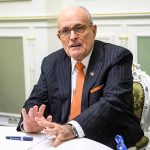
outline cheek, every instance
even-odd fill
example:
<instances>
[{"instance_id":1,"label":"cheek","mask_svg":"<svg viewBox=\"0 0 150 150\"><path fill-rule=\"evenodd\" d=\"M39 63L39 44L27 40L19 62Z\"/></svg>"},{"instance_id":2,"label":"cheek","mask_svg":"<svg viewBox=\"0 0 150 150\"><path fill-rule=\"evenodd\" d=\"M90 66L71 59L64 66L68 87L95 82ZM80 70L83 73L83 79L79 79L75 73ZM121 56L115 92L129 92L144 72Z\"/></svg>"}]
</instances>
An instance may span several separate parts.
<instances>
[{"instance_id":1,"label":"cheek","mask_svg":"<svg viewBox=\"0 0 150 150\"><path fill-rule=\"evenodd\" d=\"M84 38L83 41L83 47L84 49L88 49L90 44L90 41L88 37L86 38Z\"/></svg>"},{"instance_id":2,"label":"cheek","mask_svg":"<svg viewBox=\"0 0 150 150\"><path fill-rule=\"evenodd\" d=\"M68 42L64 41L61 41L62 45L64 49L67 54L68 56L69 54Z\"/></svg>"},{"instance_id":3,"label":"cheek","mask_svg":"<svg viewBox=\"0 0 150 150\"><path fill-rule=\"evenodd\" d=\"M83 43L84 53L86 50L86 53L89 53L93 47L94 42L93 44L94 40L93 37L88 38L90 37L88 37L84 39Z\"/></svg>"},{"instance_id":4,"label":"cheek","mask_svg":"<svg viewBox=\"0 0 150 150\"><path fill-rule=\"evenodd\" d=\"M68 41L64 40L61 40L62 45L65 50L68 46Z\"/></svg>"}]
</instances>

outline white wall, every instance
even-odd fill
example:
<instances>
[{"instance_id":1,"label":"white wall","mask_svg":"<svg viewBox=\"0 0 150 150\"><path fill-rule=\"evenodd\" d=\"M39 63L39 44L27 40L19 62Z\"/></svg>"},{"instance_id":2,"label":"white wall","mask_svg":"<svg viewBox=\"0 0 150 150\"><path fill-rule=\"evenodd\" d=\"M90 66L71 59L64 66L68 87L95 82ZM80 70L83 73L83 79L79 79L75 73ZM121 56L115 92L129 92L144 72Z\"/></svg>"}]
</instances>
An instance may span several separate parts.
<instances>
[{"instance_id":1,"label":"white wall","mask_svg":"<svg viewBox=\"0 0 150 150\"><path fill-rule=\"evenodd\" d=\"M28 1L24 1L4 2L0 2L0 16L37 16L54 15L59 13L62 8L74 5L80 5L86 7L92 14L109 13L126 13L131 12L129 13L138 12L150 12L150 1L148 0L31 0Z\"/></svg>"},{"instance_id":2,"label":"white wall","mask_svg":"<svg viewBox=\"0 0 150 150\"><path fill-rule=\"evenodd\" d=\"M0 2L0 16L40 16L53 15L58 14L58 13L62 8L62 2L64 1L58 0L28 0L26 1L11 1L13 2L8 1L4 2Z\"/></svg>"},{"instance_id":3,"label":"white wall","mask_svg":"<svg viewBox=\"0 0 150 150\"><path fill-rule=\"evenodd\" d=\"M62 5L63 1L61 0L47 0L47 14L50 15L55 15L59 13L62 8Z\"/></svg>"},{"instance_id":4,"label":"white wall","mask_svg":"<svg viewBox=\"0 0 150 150\"><path fill-rule=\"evenodd\" d=\"M148 0L63 0L63 7L65 7L73 5L80 5L86 7L92 14L107 13L118 13L137 12L150 12L150 1Z\"/></svg>"},{"instance_id":5,"label":"white wall","mask_svg":"<svg viewBox=\"0 0 150 150\"><path fill-rule=\"evenodd\" d=\"M46 15L47 13L47 8L46 10L47 4L47 0L32 0L30 1L21 1L5 2L0 2L0 16L29 16L36 15L34 16L42 15Z\"/></svg>"}]
</instances>

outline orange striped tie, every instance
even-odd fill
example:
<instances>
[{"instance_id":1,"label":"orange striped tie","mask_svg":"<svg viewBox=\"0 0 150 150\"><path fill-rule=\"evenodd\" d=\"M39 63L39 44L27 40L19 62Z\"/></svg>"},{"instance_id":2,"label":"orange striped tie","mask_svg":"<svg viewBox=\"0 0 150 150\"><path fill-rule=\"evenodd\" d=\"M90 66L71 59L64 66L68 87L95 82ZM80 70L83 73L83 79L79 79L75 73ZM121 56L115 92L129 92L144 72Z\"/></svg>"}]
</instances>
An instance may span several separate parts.
<instances>
[{"instance_id":1,"label":"orange striped tie","mask_svg":"<svg viewBox=\"0 0 150 150\"><path fill-rule=\"evenodd\" d=\"M76 117L76 116L80 114L81 110L81 105L82 93L83 87L85 76L84 72L83 70L85 66L80 62L77 62L76 67L77 71L77 75L76 86L75 91L74 93L72 102L71 107L70 115L69 120L71 120Z\"/></svg>"}]
</instances>

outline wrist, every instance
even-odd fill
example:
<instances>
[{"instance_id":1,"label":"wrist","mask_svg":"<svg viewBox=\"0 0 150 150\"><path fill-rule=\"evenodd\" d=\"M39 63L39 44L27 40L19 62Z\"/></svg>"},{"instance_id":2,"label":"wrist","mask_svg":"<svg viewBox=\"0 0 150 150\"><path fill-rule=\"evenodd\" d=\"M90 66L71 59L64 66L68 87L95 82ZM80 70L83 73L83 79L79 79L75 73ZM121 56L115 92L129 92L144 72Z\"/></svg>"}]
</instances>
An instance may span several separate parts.
<instances>
[{"instance_id":1,"label":"wrist","mask_svg":"<svg viewBox=\"0 0 150 150\"><path fill-rule=\"evenodd\" d=\"M76 129L72 124L68 123L66 125L67 127L71 132L74 137L74 138L78 138L79 137L78 133Z\"/></svg>"},{"instance_id":2,"label":"wrist","mask_svg":"<svg viewBox=\"0 0 150 150\"><path fill-rule=\"evenodd\" d=\"M20 129L22 132L26 132L24 129L23 125L23 121L20 125Z\"/></svg>"}]
</instances>

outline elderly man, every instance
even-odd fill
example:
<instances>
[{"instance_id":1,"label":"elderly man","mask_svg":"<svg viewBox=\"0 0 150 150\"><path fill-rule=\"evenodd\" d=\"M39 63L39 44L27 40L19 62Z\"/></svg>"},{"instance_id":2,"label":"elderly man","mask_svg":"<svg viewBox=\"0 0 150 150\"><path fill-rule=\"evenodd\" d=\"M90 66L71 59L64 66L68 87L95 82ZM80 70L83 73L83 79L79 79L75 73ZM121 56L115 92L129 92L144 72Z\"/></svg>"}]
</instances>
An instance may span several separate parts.
<instances>
[{"instance_id":1,"label":"elderly man","mask_svg":"<svg viewBox=\"0 0 150 150\"><path fill-rule=\"evenodd\" d=\"M138 119L134 115L133 111L132 88L133 78L131 68L133 58L131 52L125 48L95 40L97 28L93 23L90 13L83 7L76 6L64 9L60 14L58 18L58 32L57 34L62 44L63 48L51 54L44 59L42 64L40 77L38 82L34 87L29 99L25 103L22 110L22 115L17 130L21 130L21 128L30 133L39 132L44 129L49 134L55 134L56 138L53 144L55 146L59 145L62 141L80 137L86 137L104 144L112 148L116 148L115 139L115 135L119 134L123 136L125 143L128 147L135 145L140 140L143 135Z\"/></svg>"}]
</instances>

